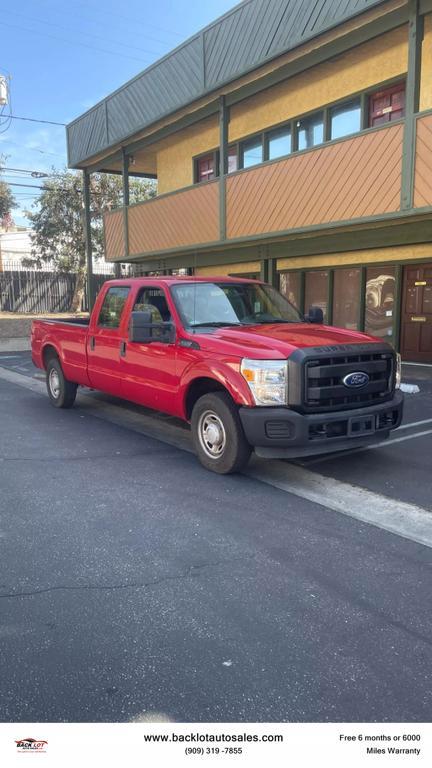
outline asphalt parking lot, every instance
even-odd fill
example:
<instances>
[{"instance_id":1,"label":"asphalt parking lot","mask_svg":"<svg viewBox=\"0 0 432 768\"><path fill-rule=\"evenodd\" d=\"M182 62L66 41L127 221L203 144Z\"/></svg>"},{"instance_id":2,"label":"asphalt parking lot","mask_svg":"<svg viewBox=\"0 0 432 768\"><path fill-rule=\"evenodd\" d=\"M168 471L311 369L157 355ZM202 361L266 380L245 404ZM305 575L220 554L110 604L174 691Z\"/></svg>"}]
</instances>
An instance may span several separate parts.
<instances>
[{"instance_id":1,"label":"asphalt parking lot","mask_svg":"<svg viewBox=\"0 0 432 768\"><path fill-rule=\"evenodd\" d=\"M324 497L319 503L257 479L258 475L219 477L203 470L190 452L188 430L176 421L95 393L84 393L70 412L52 409L28 353L0 354L0 638L0 719L4 721L262 721L428 722L431 710L431 548L406 534L397 535L338 510ZM420 385L420 394L407 396L404 423L385 446L338 456L306 459L292 469L342 489L352 484L373 505L382 499L402 515L416 504L432 532L430 445L432 433L432 377L430 369L408 367L403 380Z\"/></svg>"}]
</instances>

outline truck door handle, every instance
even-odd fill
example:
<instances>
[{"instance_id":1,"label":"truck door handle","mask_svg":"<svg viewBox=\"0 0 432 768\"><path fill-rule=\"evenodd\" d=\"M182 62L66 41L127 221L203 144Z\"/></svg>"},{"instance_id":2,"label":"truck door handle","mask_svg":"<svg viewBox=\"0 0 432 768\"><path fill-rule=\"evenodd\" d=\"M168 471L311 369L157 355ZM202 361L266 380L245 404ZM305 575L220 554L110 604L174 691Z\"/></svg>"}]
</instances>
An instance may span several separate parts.
<instances>
[{"instance_id":1,"label":"truck door handle","mask_svg":"<svg viewBox=\"0 0 432 768\"><path fill-rule=\"evenodd\" d=\"M91 337L90 338L90 349L93 350L95 349L95 337L93 336Z\"/></svg>"},{"instance_id":2,"label":"truck door handle","mask_svg":"<svg viewBox=\"0 0 432 768\"><path fill-rule=\"evenodd\" d=\"M120 344L120 356L124 357L126 354L126 341L122 341Z\"/></svg>"}]
</instances>

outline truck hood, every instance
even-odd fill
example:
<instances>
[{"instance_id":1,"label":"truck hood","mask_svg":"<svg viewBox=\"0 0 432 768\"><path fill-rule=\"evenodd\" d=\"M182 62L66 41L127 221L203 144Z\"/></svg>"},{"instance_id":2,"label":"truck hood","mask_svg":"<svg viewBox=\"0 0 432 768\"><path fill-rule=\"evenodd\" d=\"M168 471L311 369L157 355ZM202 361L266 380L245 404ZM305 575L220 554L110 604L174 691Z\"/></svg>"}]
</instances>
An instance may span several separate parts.
<instances>
[{"instance_id":1,"label":"truck hood","mask_svg":"<svg viewBox=\"0 0 432 768\"><path fill-rule=\"evenodd\" d=\"M366 334L328 326L303 323L291 324L272 324L249 326L240 328L234 327L219 328L210 334L195 334L194 339L198 340L202 349L219 353L237 355L242 358L248 356L258 359L275 359L286 358L294 351L300 348L329 346L364 343L382 343L382 340Z\"/></svg>"}]
</instances>

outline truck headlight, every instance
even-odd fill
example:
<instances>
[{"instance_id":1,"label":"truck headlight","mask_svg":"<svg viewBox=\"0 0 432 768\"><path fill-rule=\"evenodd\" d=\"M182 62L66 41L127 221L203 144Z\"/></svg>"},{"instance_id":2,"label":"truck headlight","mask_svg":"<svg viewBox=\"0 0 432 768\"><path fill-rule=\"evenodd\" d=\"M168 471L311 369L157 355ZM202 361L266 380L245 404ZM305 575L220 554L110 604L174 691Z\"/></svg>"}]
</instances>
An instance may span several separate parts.
<instances>
[{"instance_id":1,"label":"truck headlight","mask_svg":"<svg viewBox=\"0 0 432 768\"><path fill-rule=\"evenodd\" d=\"M401 355L397 352L396 359L396 371L395 386L398 390L400 388L402 371L402 364Z\"/></svg>"},{"instance_id":2,"label":"truck headlight","mask_svg":"<svg viewBox=\"0 0 432 768\"><path fill-rule=\"evenodd\" d=\"M287 361L243 359L241 365L241 372L248 384L254 399L256 406L287 405Z\"/></svg>"}]
</instances>

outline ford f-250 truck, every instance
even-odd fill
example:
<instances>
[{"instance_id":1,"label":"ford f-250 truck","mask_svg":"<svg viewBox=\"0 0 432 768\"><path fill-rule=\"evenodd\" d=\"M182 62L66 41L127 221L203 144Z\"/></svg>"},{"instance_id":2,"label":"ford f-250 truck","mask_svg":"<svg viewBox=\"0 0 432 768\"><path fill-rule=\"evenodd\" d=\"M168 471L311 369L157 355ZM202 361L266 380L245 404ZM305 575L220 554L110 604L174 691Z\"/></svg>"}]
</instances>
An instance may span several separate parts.
<instances>
[{"instance_id":1,"label":"ford f-250 truck","mask_svg":"<svg viewBox=\"0 0 432 768\"><path fill-rule=\"evenodd\" d=\"M323 325L322 309L313 306L305 318L275 289L261 281L232 278L158 277L107 281L101 289L89 320L76 319L70 321L34 320L32 330L32 357L35 365L46 370L48 395L55 407L66 408L73 406L78 386L90 387L190 421L194 446L204 467L222 474L241 470L245 466L253 449L261 457L290 458L344 450L385 439L401 422L404 398L400 390L400 358L389 344L368 335Z\"/></svg>"}]
</instances>

